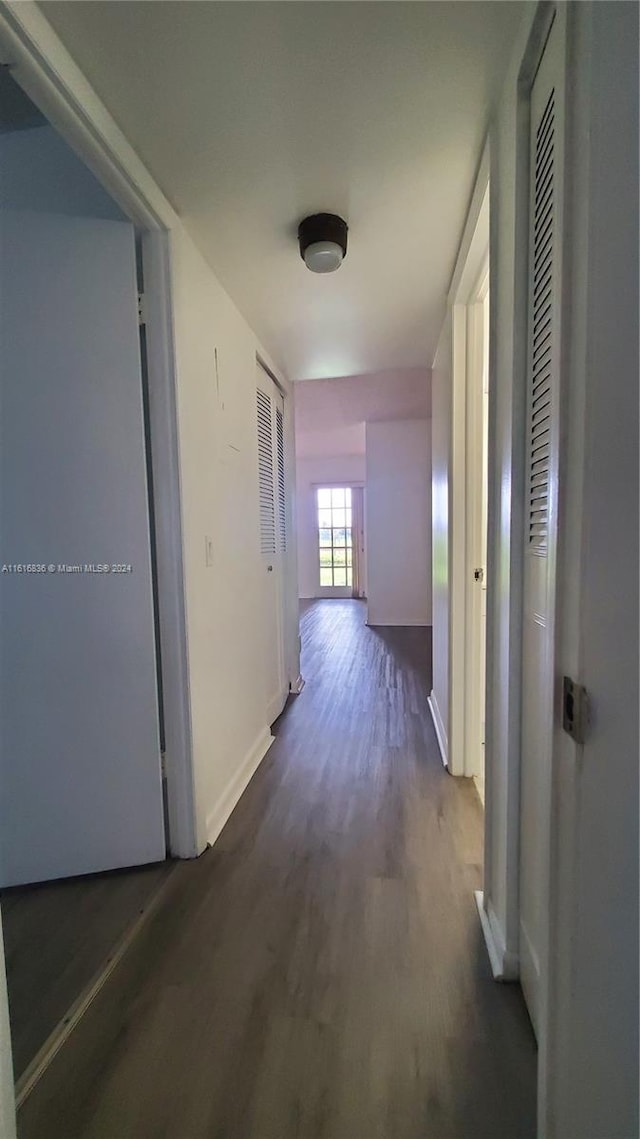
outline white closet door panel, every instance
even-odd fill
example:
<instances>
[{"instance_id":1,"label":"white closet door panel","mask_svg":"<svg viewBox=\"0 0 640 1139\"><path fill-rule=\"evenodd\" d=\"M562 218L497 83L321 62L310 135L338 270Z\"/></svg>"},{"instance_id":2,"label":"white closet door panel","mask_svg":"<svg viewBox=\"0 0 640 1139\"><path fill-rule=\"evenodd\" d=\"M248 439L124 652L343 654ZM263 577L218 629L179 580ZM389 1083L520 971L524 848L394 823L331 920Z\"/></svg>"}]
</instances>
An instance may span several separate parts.
<instances>
[{"instance_id":1,"label":"white closet door panel","mask_svg":"<svg viewBox=\"0 0 640 1139\"><path fill-rule=\"evenodd\" d=\"M0 519L1 563L43 565L53 568L44 573L4 572L0 575L1 637L0 882L3 886L86 873L163 859L165 848L159 742L148 513L133 226L123 222L4 211L0 216L2 247L2 289L0 299L0 335L2 343L2 509ZM89 573L83 567L94 564L131 566L122 572ZM80 566L80 571L61 573L60 565Z\"/></svg>"},{"instance_id":2,"label":"white closet door panel","mask_svg":"<svg viewBox=\"0 0 640 1139\"><path fill-rule=\"evenodd\" d=\"M258 365L256 393L260 520L260 548L262 572L265 645L265 691L268 721L272 724L281 712L287 699L288 689L286 678L284 646L284 557L287 542L286 519L286 498L284 436L284 402L281 394L269 376Z\"/></svg>"},{"instance_id":3,"label":"white closet door panel","mask_svg":"<svg viewBox=\"0 0 640 1139\"><path fill-rule=\"evenodd\" d=\"M538 1024L540 979L546 932L551 760L553 708L553 658L557 508L557 469L559 417L561 226L563 140L561 40L557 19L552 27L534 83L531 100L529 265L526 472L526 499L523 652L523 706L521 796L520 919L521 981L534 1028Z\"/></svg>"}]
</instances>

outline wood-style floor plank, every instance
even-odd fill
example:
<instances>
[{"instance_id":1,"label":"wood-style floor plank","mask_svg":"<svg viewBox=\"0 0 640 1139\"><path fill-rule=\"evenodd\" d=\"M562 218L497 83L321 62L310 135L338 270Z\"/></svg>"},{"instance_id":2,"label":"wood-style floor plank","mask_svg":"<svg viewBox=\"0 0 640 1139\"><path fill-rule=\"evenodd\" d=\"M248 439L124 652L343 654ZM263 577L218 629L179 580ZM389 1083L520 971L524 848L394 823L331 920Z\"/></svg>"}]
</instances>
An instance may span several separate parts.
<instances>
[{"instance_id":1,"label":"wood-style floor plank","mask_svg":"<svg viewBox=\"0 0 640 1139\"><path fill-rule=\"evenodd\" d=\"M75 1002L103 967L109 955L138 918L170 873L173 863L165 862L148 866L4 890L1 895L14 1071L18 1079Z\"/></svg>"},{"instance_id":2,"label":"wood-style floor plank","mask_svg":"<svg viewBox=\"0 0 640 1139\"><path fill-rule=\"evenodd\" d=\"M212 851L174 871L160 905L19 1113L19 1139L532 1139L535 1134L535 1046L519 989L492 982L472 893L481 884L482 814L472 783L453 779L443 770L428 710L430 647L427 630L367 629L361 602L321 601L305 607L302 623L304 689L277 723L277 738Z\"/></svg>"}]
</instances>

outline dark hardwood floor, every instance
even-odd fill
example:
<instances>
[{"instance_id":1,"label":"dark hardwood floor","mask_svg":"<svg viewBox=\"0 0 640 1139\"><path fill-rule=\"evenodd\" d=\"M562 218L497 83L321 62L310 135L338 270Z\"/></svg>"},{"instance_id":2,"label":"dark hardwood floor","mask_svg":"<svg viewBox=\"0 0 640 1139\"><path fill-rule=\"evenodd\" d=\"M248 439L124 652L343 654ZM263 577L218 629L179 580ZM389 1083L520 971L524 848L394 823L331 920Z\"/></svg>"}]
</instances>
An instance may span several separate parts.
<instances>
[{"instance_id":1,"label":"dark hardwood floor","mask_svg":"<svg viewBox=\"0 0 640 1139\"><path fill-rule=\"evenodd\" d=\"M531 1139L535 1133L535 1046L519 989L492 982L473 897L481 882L482 824L480 803L470 782L453 780L442 768L427 707L430 649L426 630L367 629L361 602L324 600L306 607L302 620L304 689L276 724L277 738L212 851L176 868L157 907L81 1022L27 1100L19 1115L19 1139Z\"/></svg>"},{"instance_id":2,"label":"dark hardwood floor","mask_svg":"<svg viewBox=\"0 0 640 1139\"><path fill-rule=\"evenodd\" d=\"M1 894L14 1071L16 1079L20 1077L75 1002L104 966L106 960L166 879L173 864L166 862L149 866L5 890Z\"/></svg>"}]
</instances>

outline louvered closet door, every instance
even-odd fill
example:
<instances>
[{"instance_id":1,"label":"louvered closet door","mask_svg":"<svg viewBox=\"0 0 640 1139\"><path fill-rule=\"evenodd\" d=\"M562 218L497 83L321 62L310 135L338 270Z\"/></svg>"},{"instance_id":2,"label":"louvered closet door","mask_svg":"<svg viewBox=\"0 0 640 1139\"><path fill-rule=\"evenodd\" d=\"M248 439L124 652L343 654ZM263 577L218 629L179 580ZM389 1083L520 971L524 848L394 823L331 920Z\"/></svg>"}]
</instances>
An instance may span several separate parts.
<instances>
[{"instance_id":1,"label":"louvered closet door","mask_svg":"<svg viewBox=\"0 0 640 1139\"><path fill-rule=\"evenodd\" d=\"M528 275L527 410L526 432L523 669L520 886L520 952L522 985L534 1028L538 1024L540 980L547 929L550 790L553 711L553 649L558 480L557 476L560 339L561 221L563 133L561 34L555 19L532 90L531 106L529 271Z\"/></svg>"},{"instance_id":2,"label":"louvered closet door","mask_svg":"<svg viewBox=\"0 0 640 1139\"><path fill-rule=\"evenodd\" d=\"M260 521L260 550L263 592L264 664L265 696L269 723L273 723L282 710L287 699L288 687L286 678L284 644L284 570L288 536L287 531L285 461L284 403L281 393L266 372L258 365L256 395Z\"/></svg>"}]
</instances>

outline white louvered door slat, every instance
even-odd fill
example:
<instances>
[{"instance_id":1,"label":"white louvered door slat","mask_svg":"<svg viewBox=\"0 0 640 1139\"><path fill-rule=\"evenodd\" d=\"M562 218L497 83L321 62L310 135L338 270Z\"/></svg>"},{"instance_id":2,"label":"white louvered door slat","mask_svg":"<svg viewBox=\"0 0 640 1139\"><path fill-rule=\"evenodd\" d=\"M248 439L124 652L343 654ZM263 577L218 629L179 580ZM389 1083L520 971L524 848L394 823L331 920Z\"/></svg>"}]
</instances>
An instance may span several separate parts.
<instances>
[{"instance_id":1,"label":"white louvered door slat","mask_svg":"<svg viewBox=\"0 0 640 1139\"><path fill-rule=\"evenodd\" d=\"M271 555L276 553L275 526L275 513L273 451L272 410L270 397L258 387L257 392L257 426L259 478L260 540L261 554Z\"/></svg>"},{"instance_id":2,"label":"white louvered door slat","mask_svg":"<svg viewBox=\"0 0 640 1139\"><path fill-rule=\"evenodd\" d=\"M270 725L281 712L287 697L284 643L284 558L287 546L287 526L286 519L287 497L285 457L285 425L283 396L263 367L257 366L257 386L256 391L259 513L261 570L263 585L263 608L265 649L264 666L266 711Z\"/></svg>"},{"instance_id":3,"label":"white louvered door slat","mask_svg":"<svg viewBox=\"0 0 640 1139\"><path fill-rule=\"evenodd\" d=\"M276 438L277 460L277 493L278 515L278 544L280 553L285 553L287 549L286 497L285 465L284 430L284 414L280 407L276 405Z\"/></svg>"},{"instance_id":4,"label":"white louvered door slat","mask_svg":"<svg viewBox=\"0 0 640 1139\"><path fill-rule=\"evenodd\" d=\"M552 662L555 582L555 533L557 514L558 393L559 381L561 167L563 151L561 32L555 18L531 92L528 303L526 467L523 652L522 747L520 815L520 942L522 987L535 1030L538 1026L541 970L544 954L546 913L545 886L547 874L553 698Z\"/></svg>"},{"instance_id":5,"label":"white louvered door slat","mask_svg":"<svg viewBox=\"0 0 640 1139\"><path fill-rule=\"evenodd\" d=\"M553 289L554 183L555 93L552 88L535 134L533 159L534 165L533 232L532 255L533 260L532 315L530 340L531 364L530 449L529 478L529 541L539 554L546 554L548 533L548 493L550 438L553 325Z\"/></svg>"}]
</instances>

